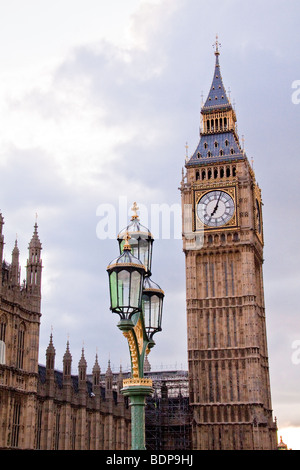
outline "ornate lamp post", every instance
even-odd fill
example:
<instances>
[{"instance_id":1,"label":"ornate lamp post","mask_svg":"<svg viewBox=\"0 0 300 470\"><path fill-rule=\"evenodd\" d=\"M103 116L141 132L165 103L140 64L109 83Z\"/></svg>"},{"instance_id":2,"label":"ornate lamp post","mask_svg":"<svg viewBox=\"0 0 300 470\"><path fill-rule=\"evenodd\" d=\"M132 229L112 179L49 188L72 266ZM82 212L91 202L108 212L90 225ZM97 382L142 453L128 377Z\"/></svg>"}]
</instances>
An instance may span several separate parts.
<instances>
[{"instance_id":1,"label":"ornate lamp post","mask_svg":"<svg viewBox=\"0 0 300 470\"><path fill-rule=\"evenodd\" d=\"M122 395L129 397L131 408L132 450L145 450L145 398L153 393L152 380L144 378L144 364L145 356L155 344L152 336L161 330L162 308L164 293L157 284L150 280L153 238L148 230L139 223L139 219L136 212L138 209L135 203L133 209L135 213L131 220L131 224L117 236L121 254L117 259L111 262L107 269L109 277L111 311L120 315L120 321L117 325L127 339L129 347L131 360L131 378L123 381Z\"/></svg>"}]
</instances>

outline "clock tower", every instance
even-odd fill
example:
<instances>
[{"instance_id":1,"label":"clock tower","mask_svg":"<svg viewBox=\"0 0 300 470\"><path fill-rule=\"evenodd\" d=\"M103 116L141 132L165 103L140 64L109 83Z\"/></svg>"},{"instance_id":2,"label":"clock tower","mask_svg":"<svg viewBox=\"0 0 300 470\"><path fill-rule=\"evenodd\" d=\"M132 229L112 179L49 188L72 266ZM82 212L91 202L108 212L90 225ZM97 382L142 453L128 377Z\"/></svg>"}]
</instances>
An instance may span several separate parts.
<instances>
[{"instance_id":1,"label":"clock tower","mask_svg":"<svg viewBox=\"0 0 300 470\"><path fill-rule=\"evenodd\" d=\"M183 217L183 246L186 262L186 289L190 402L193 412L192 439L194 449L209 450L235 449L252 450L264 449L275 450L277 446L277 427L272 416L263 283L263 232L261 191L256 181L254 172L240 143L236 125L236 115L223 84L219 61L219 43L217 38L215 49L216 62L211 89L201 111L201 124L200 141L193 155L187 158L181 186Z\"/></svg>"}]
</instances>

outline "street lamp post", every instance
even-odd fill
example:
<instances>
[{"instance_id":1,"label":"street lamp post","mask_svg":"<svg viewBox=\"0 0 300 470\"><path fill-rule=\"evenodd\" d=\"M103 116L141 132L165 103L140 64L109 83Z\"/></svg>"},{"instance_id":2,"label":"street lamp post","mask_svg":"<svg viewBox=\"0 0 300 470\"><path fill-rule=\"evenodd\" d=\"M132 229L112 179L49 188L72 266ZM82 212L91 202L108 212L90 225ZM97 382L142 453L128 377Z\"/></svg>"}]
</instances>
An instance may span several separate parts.
<instances>
[{"instance_id":1,"label":"street lamp post","mask_svg":"<svg viewBox=\"0 0 300 470\"><path fill-rule=\"evenodd\" d=\"M164 294L160 287L150 280L153 238L149 231L139 223L136 202L133 207L134 214L129 225L118 236L120 251L120 256L109 264L107 271L109 276L110 296L110 309L121 317L118 326L128 341L131 361L131 378L123 381L122 394L130 398L131 416L132 450L145 450L145 398L153 393L152 380L144 378L144 365L145 357L155 345L153 338L154 334L161 331L162 309Z\"/></svg>"}]
</instances>

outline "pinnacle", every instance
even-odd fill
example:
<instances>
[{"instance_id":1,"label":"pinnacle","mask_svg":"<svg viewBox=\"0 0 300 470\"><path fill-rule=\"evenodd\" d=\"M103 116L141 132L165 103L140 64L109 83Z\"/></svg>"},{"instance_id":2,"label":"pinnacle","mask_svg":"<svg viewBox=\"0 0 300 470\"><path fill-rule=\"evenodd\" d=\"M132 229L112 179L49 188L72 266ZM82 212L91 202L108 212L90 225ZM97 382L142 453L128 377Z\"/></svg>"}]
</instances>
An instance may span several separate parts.
<instances>
[{"instance_id":1,"label":"pinnacle","mask_svg":"<svg viewBox=\"0 0 300 470\"><path fill-rule=\"evenodd\" d=\"M35 223L34 228L34 232L31 240L29 246L31 248L37 248L41 249L42 247L42 245L39 238L38 233L38 227L37 223Z\"/></svg>"}]
</instances>

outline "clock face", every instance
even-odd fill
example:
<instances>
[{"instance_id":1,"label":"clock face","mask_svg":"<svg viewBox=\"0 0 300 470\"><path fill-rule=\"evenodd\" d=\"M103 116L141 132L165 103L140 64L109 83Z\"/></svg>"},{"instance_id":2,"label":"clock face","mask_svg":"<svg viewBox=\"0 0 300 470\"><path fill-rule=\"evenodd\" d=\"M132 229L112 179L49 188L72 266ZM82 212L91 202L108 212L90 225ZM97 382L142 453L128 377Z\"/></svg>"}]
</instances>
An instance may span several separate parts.
<instances>
[{"instance_id":1,"label":"clock face","mask_svg":"<svg viewBox=\"0 0 300 470\"><path fill-rule=\"evenodd\" d=\"M202 223L209 227L217 227L222 226L228 223L232 218L234 214L235 208L234 200L227 192L220 190L214 190L205 194L200 200L197 206L197 214Z\"/></svg>"}]
</instances>

